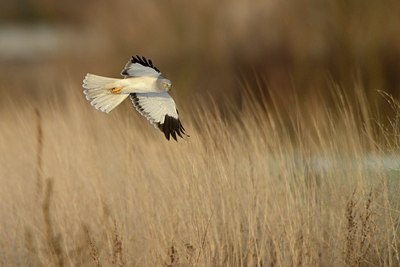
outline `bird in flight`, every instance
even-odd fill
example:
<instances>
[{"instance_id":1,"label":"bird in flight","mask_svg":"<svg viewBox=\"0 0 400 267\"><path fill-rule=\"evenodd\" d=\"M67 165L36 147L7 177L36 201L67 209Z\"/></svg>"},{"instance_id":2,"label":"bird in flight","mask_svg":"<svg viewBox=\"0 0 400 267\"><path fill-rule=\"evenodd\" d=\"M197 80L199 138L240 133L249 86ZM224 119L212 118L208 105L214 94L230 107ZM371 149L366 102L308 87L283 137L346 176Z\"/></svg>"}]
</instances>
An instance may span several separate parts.
<instances>
[{"instance_id":1,"label":"bird in flight","mask_svg":"<svg viewBox=\"0 0 400 267\"><path fill-rule=\"evenodd\" d=\"M121 75L125 78L121 79L104 77L88 73L83 80L84 93L92 106L101 111L108 113L118 106L124 100L129 96L136 110L152 124L163 132L168 141L171 135L177 142L177 136L183 138L183 135L187 135L179 119L178 112L174 101L168 92L171 88L171 81L163 76L159 69L153 65L152 61L148 60L144 57L137 56L131 58L122 70Z\"/></svg>"}]
</instances>

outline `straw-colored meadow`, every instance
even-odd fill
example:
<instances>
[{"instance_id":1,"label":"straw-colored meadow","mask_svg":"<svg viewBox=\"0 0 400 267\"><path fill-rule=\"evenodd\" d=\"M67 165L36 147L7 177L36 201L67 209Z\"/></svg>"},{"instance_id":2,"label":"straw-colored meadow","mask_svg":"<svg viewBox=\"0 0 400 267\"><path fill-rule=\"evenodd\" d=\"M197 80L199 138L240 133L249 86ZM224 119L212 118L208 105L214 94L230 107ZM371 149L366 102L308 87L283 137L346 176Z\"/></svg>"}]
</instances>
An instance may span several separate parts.
<instances>
[{"instance_id":1,"label":"straw-colored meadow","mask_svg":"<svg viewBox=\"0 0 400 267\"><path fill-rule=\"evenodd\" d=\"M348 266L398 266L400 262L399 233L399 160L395 152L399 150L398 114L385 124L377 122L379 115L369 109L361 92L352 102L333 85L335 104L328 109L316 101L310 103L310 110L297 108L295 99L292 112L286 114L272 103L267 106L262 101L244 92L241 108L227 104L224 115L216 108L205 108L205 99L181 110L183 123L191 137L168 143L158 130L154 129L126 103L108 116L93 109L75 86L67 85L63 109L55 100L36 108L22 97L23 108L10 108L1 113L0 128L1 167L0 180L0 224L2 228L0 235L1 265L6 266ZM398 112L398 103L383 93L377 94Z\"/></svg>"},{"instance_id":2,"label":"straw-colored meadow","mask_svg":"<svg viewBox=\"0 0 400 267\"><path fill-rule=\"evenodd\" d=\"M273 266L278 267L305 266L400 266L400 0L287 0L157 1L97 0L75 1L21 0L2 2L0 10L0 266ZM136 55L148 57L173 84L171 94L177 104L183 125L190 137L170 142L126 101L108 115L94 109L82 94L82 79L89 73L118 78L119 73L130 57Z\"/></svg>"}]
</instances>

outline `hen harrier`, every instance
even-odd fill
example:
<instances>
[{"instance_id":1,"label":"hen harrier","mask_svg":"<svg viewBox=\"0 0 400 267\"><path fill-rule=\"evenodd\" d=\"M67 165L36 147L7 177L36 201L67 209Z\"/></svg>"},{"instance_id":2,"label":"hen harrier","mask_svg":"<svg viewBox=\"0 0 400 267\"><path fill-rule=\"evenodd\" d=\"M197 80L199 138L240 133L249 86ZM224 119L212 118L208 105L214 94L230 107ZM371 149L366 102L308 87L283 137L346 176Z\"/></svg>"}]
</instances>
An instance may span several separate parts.
<instances>
[{"instance_id":1,"label":"hen harrier","mask_svg":"<svg viewBox=\"0 0 400 267\"><path fill-rule=\"evenodd\" d=\"M149 120L151 124L160 129L168 140L172 137L177 141L177 135L182 138L182 135L186 135L185 130L180 121L174 100L168 93L171 88L171 81L166 78L161 74L160 70L153 65L152 61L143 57L135 56L125 66L121 73L124 78L120 79L104 77L87 73L83 81L84 93L92 106L101 111L108 113L116 107L129 96L134 106L138 112Z\"/></svg>"}]
</instances>

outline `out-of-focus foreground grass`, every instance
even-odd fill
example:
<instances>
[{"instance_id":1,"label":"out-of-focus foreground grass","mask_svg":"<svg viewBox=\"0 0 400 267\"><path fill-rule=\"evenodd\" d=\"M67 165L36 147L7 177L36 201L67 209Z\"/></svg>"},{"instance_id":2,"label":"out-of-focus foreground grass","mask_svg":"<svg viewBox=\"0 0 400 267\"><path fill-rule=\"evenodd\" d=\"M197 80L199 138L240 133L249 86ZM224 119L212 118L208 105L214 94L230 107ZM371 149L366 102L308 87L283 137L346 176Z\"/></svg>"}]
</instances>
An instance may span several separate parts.
<instances>
[{"instance_id":1,"label":"out-of-focus foreground grass","mask_svg":"<svg viewBox=\"0 0 400 267\"><path fill-rule=\"evenodd\" d=\"M378 123L379 116L366 105L365 96L360 88L354 90L359 97L357 102L350 102L337 86L332 85L335 101L334 108L327 108L318 98L310 102L308 108L300 108L294 98L291 110L283 110L273 104L267 107L257 104L250 94L245 96L241 107L227 105L227 117L200 99L198 104L181 110L183 122L191 137L177 142L167 142L162 135L131 109L121 107L108 116L93 109L72 85L64 85L66 106L61 108L56 99L43 106L34 107L27 98L21 97L22 108L7 108L0 118L0 196L0 238L1 266L91 265L96 266L300 266L399 266L399 167L398 153L400 141L398 115L389 123ZM380 96L386 98L399 113L399 104L388 97ZM289 124L282 118L287 115L292 120Z\"/></svg>"}]
</instances>

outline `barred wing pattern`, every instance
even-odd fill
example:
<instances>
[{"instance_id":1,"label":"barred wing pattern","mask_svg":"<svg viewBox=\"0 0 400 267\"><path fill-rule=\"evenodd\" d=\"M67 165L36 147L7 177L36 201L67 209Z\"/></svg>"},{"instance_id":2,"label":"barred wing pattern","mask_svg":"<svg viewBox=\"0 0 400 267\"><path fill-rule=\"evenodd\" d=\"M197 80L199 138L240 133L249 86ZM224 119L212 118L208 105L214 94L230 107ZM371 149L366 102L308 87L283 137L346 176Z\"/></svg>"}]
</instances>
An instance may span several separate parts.
<instances>
[{"instance_id":1,"label":"barred wing pattern","mask_svg":"<svg viewBox=\"0 0 400 267\"><path fill-rule=\"evenodd\" d=\"M165 92L160 93L131 93L130 97L134 106L138 112L149 120L151 124L160 129L164 133L165 137L169 140L171 135L177 141L177 135L182 138L184 135L188 136L185 132L185 130L180 121L179 118L175 103L171 96Z\"/></svg>"}]
</instances>

